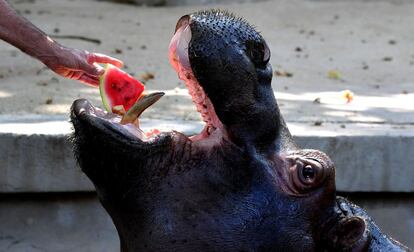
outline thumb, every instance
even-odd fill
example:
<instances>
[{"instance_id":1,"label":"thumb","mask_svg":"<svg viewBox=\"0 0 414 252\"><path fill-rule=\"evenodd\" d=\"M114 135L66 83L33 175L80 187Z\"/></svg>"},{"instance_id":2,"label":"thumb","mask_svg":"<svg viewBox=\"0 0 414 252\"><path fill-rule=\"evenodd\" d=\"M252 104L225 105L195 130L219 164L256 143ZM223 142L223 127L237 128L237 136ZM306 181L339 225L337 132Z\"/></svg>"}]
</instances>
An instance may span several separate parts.
<instances>
[{"instance_id":1,"label":"thumb","mask_svg":"<svg viewBox=\"0 0 414 252\"><path fill-rule=\"evenodd\" d=\"M88 75L95 76L100 76L104 73L104 69L99 67L99 66L92 64L88 64L90 63L86 62L87 61L83 62L79 70L81 70L88 74Z\"/></svg>"}]
</instances>

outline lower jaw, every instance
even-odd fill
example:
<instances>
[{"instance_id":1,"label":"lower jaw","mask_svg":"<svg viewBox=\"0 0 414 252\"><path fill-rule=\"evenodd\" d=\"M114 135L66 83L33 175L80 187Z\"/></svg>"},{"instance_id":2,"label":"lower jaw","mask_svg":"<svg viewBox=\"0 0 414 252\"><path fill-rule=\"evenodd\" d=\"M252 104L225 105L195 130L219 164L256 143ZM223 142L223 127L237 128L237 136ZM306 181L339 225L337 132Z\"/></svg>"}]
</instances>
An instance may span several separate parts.
<instances>
[{"instance_id":1,"label":"lower jaw","mask_svg":"<svg viewBox=\"0 0 414 252\"><path fill-rule=\"evenodd\" d=\"M117 115L104 111L99 108L91 106L91 108L88 112L89 116L96 117L104 120L115 126L118 131L124 131L142 141L149 141L152 139L157 137L161 132L156 129L151 129L144 132L139 126L139 117L134 123L122 124L120 123L121 117ZM221 124L217 127L207 123L206 124L202 131L198 134L186 137L193 143L201 143L202 145L211 144L215 143L221 140L227 136L226 131Z\"/></svg>"}]
</instances>

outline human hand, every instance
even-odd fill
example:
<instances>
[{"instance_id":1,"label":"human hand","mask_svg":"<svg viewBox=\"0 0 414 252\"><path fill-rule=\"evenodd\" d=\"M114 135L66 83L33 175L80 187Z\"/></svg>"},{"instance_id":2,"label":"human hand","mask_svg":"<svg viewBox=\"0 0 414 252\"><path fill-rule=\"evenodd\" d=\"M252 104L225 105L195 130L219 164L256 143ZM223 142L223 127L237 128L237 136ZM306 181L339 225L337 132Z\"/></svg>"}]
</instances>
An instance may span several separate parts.
<instances>
[{"instance_id":1,"label":"human hand","mask_svg":"<svg viewBox=\"0 0 414 252\"><path fill-rule=\"evenodd\" d=\"M119 67L123 67L123 62L117 59L101 54L69 48L59 46L61 47L51 56L42 57L42 62L54 72L66 78L77 80L81 82L95 87L99 86L99 77L104 73L104 69L96 63L109 63Z\"/></svg>"}]
</instances>

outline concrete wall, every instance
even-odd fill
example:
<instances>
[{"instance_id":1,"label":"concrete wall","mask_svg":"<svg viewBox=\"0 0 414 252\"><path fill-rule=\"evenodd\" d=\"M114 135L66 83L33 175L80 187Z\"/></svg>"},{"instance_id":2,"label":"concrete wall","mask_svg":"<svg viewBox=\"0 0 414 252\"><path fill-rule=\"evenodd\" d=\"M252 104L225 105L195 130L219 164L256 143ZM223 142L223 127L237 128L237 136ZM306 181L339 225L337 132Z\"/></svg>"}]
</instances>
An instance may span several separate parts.
<instances>
[{"instance_id":1,"label":"concrete wall","mask_svg":"<svg viewBox=\"0 0 414 252\"><path fill-rule=\"evenodd\" d=\"M77 193L66 194L36 194L0 195L0 251L14 251L18 252L27 251L74 251L81 252L85 251L108 252L119 251L119 240L112 222L96 198L94 193L81 194Z\"/></svg>"},{"instance_id":2,"label":"concrete wall","mask_svg":"<svg viewBox=\"0 0 414 252\"><path fill-rule=\"evenodd\" d=\"M408 136L391 137L383 136L345 136L333 137L299 136L295 138L302 148L312 148L324 151L333 159L336 165L336 178L338 190L349 192L414 192L414 184L412 180L414 176L414 170L410 164L414 164L414 156L411 152L414 148L414 137ZM81 191L93 191L93 186L77 166L72 154L71 146L67 139L67 135L32 135L0 134L0 175L0 192L58 192Z\"/></svg>"}]
</instances>

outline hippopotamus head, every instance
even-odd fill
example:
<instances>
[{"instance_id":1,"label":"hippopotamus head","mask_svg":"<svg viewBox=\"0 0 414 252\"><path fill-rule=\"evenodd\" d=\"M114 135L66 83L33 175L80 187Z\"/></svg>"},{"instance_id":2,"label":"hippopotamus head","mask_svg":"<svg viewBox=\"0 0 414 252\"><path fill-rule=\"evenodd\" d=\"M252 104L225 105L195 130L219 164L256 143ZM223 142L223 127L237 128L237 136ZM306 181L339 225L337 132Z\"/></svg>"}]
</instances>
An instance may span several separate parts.
<instances>
[{"instance_id":1,"label":"hippopotamus head","mask_svg":"<svg viewBox=\"0 0 414 252\"><path fill-rule=\"evenodd\" d=\"M119 117L102 111L83 99L75 101L72 107L71 119L74 126L74 151L80 166L94 184L101 202L110 215L118 231L123 251L340 251L391 250L406 249L402 245L383 235L364 211L346 200L335 195L335 169L332 160L321 151L300 149L295 144L280 113L271 87L272 71L269 61L270 51L263 37L247 22L224 11L204 11L184 16L178 21L173 39L170 44L170 62L180 77L186 84L193 101L205 122L205 127L201 133L189 137L179 132L165 132L147 137L134 125L121 125Z\"/></svg>"}]
</instances>

